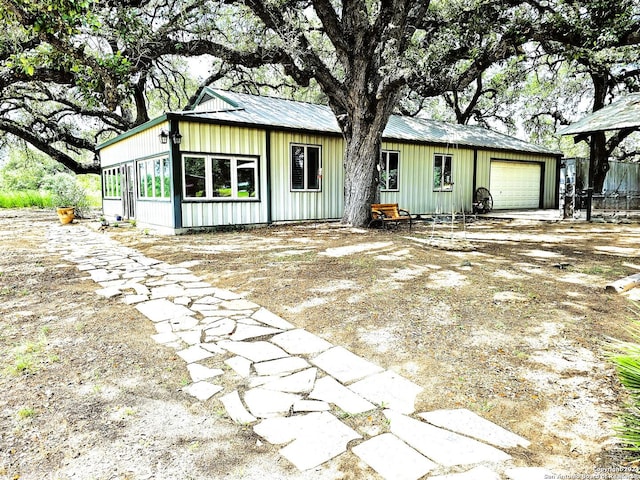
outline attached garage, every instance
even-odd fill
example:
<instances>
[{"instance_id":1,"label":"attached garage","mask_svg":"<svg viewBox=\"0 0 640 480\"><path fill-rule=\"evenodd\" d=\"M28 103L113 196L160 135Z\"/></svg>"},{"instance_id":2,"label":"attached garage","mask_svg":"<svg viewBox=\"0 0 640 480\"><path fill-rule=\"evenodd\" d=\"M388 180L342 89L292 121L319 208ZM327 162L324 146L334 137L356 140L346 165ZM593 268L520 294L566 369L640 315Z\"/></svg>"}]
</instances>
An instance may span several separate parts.
<instances>
[{"instance_id":1,"label":"attached garage","mask_svg":"<svg viewBox=\"0 0 640 480\"><path fill-rule=\"evenodd\" d=\"M542 208L541 201L543 197L543 164L538 162L491 160L490 175L490 189L493 199L493 209L535 209Z\"/></svg>"}]
</instances>

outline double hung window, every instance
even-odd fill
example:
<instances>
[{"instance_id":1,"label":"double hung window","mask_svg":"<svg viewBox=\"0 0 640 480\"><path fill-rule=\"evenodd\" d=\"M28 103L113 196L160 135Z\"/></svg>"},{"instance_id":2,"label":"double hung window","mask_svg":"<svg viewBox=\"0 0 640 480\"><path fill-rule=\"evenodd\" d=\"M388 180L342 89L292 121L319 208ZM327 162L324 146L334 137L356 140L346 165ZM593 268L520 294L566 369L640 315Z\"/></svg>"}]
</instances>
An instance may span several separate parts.
<instances>
[{"instance_id":1,"label":"double hung window","mask_svg":"<svg viewBox=\"0 0 640 480\"><path fill-rule=\"evenodd\" d=\"M451 191L453 188L452 165L452 155L436 154L434 157L434 176L433 191Z\"/></svg>"},{"instance_id":2,"label":"double hung window","mask_svg":"<svg viewBox=\"0 0 640 480\"><path fill-rule=\"evenodd\" d=\"M398 177L399 167L399 152L395 151L387 151L383 150L381 153L380 170L380 176L381 190L386 191L398 191L399 189Z\"/></svg>"}]
</instances>

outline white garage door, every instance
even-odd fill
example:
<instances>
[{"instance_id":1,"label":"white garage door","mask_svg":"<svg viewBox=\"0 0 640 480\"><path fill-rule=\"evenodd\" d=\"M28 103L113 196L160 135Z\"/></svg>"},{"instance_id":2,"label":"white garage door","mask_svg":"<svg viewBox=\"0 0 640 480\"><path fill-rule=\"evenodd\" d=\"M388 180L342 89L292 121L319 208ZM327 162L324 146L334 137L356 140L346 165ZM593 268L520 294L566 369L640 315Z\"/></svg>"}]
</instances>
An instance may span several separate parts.
<instances>
[{"instance_id":1,"label":"white garage door","mask_svg":"<svg viewBox=\"0 0 640 480\"><path fill-rule=\"evenodd\" d=\"M489 189L493 198L494 209L538 209L540 204L541 165L537 163L496 161L492 161L490 173L490 185Z\"/></svg>"}]
</instances>

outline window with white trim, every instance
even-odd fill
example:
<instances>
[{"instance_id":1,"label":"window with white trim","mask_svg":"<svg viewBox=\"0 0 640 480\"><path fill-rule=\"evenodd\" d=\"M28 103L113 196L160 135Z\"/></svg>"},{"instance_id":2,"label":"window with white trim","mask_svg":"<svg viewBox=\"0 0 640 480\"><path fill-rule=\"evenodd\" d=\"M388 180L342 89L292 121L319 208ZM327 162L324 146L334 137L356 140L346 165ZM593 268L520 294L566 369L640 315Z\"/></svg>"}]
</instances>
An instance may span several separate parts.
<instances>
[{"instance_id":1,"label":"window with white trim","mask_svg":"<svg viewBox=\"0 0 640 480\"><path fill-rule=\"evenodd\" d=\"M138 198L148 198L169 199L170 195L170 179L171 179L169 159L165 157L138 161Z\"/></svg>"},{"instance_id":2,"label":"window with white trim","mask_svg":"<svg viewBox=\"0 0 640 480\"><path fill-rule=\"evenodd\" d=\"M241 157L221 155L202 156L198 155L185 155L183 159L184 185L184 198L189 199L236 200L254 200L258 198L258 158L252 157Z\"/></svg>"},{"instance_id":3,"label":"window with white trim","mask_svg":"<svg viewBox=\"0 0 640 480\"><path fill-rule=\"evenodd\" d=\"M322 167L321 160L321 147L317 146L300 144L291 144L291 190L321 191L321 185Z\"/></svg>"},{"instance_id":4,"label":"window with white trim","mask_svg":"<svg viewBox=\"0 0 640 480\"><path fill-rule=\"evenodd\" d=\"M399 152L395 151L388 151L384 150L381 152L380 169L380 182L382 191L398 191L399 189L398 175L399 169Z\"/></svg>"},{"instance_id":5,"label":"window with white trim","mask_svg":"<svg viewBox=\"0 0 640 480\"><path fill-rule=\"evenodd\" d=\"M453 187L452 166L452 155L436 154L434 157L434 176L433 191L452 191Z\"/></svg>"},{"instance_id":6,"label":"window with white trim","mask_svg":"<svg viewBox=\"0 0 640 480\"><path fill-rule=\"evenodd\" d=\"M114 168L108 168L103 170L103 190L105 198L121 198L121 167L116 167Z\"/></svg>"}]
</instances>

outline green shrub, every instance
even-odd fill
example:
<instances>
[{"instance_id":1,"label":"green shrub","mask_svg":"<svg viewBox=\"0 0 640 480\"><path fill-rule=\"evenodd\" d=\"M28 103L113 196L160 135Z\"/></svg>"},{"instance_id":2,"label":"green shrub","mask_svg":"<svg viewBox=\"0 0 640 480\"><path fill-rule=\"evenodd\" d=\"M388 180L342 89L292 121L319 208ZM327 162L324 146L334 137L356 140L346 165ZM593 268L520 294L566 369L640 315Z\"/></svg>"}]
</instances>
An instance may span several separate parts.
<instances>
[{"instance_id":1,"label":"green shrub","mask_svg":"<svg viewBox=\"0 0 640 480\"><path fill-rule=\"evenodd\" d=\"M613 341L610 356L616 367L620 381L630 396L624 412L619 417L621 423L616 429L618 437L624 445L623 448L633 452L640 453L640 322L636 320L629 329L632 341ZM633 310L636 317L640 316L640 310Z\"/></svg>"},{"instance_id":2,"label":"green shrub","mask_svg":"<svg viewBox=\"0 0 640 480\"><path fill-rule=\"evenodd\" d=\"M43 181L43 188L51 194L52 203L56 207L75 207L76 216L82 217L87 215L90 208L89 200L86 192L74 174L66 173L59 173L45 177Z\"/></svg>"}]
</instances>

